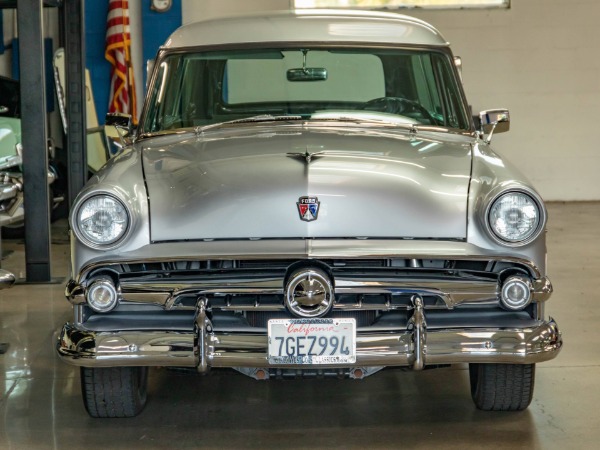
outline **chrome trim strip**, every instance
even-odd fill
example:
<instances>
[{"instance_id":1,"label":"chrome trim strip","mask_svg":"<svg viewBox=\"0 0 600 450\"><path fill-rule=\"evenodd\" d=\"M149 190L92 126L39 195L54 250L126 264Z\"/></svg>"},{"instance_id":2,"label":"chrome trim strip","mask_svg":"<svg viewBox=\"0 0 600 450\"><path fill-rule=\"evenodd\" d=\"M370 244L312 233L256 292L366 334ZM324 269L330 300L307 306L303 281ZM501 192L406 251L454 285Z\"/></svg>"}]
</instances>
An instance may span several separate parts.
<instances>
[{"instance_id":1,"label":"chrome trim strip","mask_svg":"<svg viewBox=\"0 0 600 450\"><path fill-rule=\"evenodd\" d=\"M205 356L199 355L196 333L158 331L146 332L92 332L79 330L65 323L57 343L57 351L61 359L70 364L87 367L138 366L157 366L198 367L202 357L209 367L253 367L260 368L281 367L276 365L269 365L267 358L268 339L266 334L233 334L208 332L209 325L206 331ZM562 337L554 320L550 319L536 327L520 329L484 329L478 328L460 329L428 330L420 354L424 365L467 363L537 363L549 360L557 356L562 346ZM357 360L351 367L386 366L411 366L417 368L421 364L415 365L415 350L414 333L407 330L397 332L377 333L359 332L356 341ZM288 368L308 368L308 366L284 366ZM337 367L324 365L319 368Z\"/></svg>"},{"instance_id":2,"label":"chrome trim strip","mask_svg":"<svg viewBox=\"0 0 600 450\"><path fill-rule=\"evenodd\" d=\"M443 281L432 279L421 279L357 281L337 278L335 282L335 294L351 294L355 293L370 294L405 294L436 295L442 297L447 306L451 308L461 303L494 300L498 298L499 292L498 285L495 281L491 282L458 280L454 281ZM199 295L256 294L268 294L283 295L282 279L270 279L250 281L243 279L217 282L190 282L186 283L176 282L171 283L163 281L159 283L148 283L123 281L121 285L123 300L127 301L158 304L168 309L172 308L176 297L187 292ZM230 309L244 309L234 307Z\"/></svg>"},{"instance_id":3,"label":"chrome trim strip","mask_svg":"<svg viewBox=\"0 0 600 450\"><path fill-rule=\"evenodd\" d=\"M440 296L449 309L459 304L471 302L480 302L492 300L497 300L500 291L497 281L492 281L450 280L446 280L419 278L393 280L371 280L373 281L336 279L336 294L350 293L375 294L411 294Z\"/></svg>"},{"instance_id":4,"label":"chrome trim strip","mask_svg":"<svg viewBox=\"0 0 600 450\"><path fill-rule=\"evenodd\" d=\"M394 280L368 280L336 278L335 283L335 294L411 294L440 296L448 308L467 303L476 303L495 302L499 299L500 287L496 281L463 280L443 280L432 278L409 278ZM237 294L268 294L283 295L283 281L278 278L267 278L258 280L232 279L213 281L186 282L162 280L158 282L122 281L120 285L122 300L128 302L158 305L167 309L179 308L175 303L178 296L190 293L199 296ZM547 276L533 281L532 301L540 302L548 300L552 292L552 286ZM66 295L72 304L85 304L84 288L71 281L67 286ZM363 309L386 310L397 309L388 304L374 305L365 305L359 304L351 305L336 303L333 308L343 310ZM220 309L229 310L263 310L267 311L284 310L283 305L257 305L250 306L228 305ZM181 309L195 309L191 306Z\"/></svg>"},{"instance_id":5,"label":"chrome trim strip","mask_svg":"<svg viewBox=\"0 0 600 450\"><path fill-rule=\"evenodd\" d=\"M166 262L220 260L254 260L258 261L277 259L289 260L328 259L432 259L466 261L491 261L522 265L528 267L532 278L540 278L542 274L538 266L529 259L498 254L465 242L446 241L379 239L279 239L275 240L263 239L254 241L246 240L226 240L187 242L173 242L149 244L135 251L118 255L111 254L111 260L105 260L106 256L100 257L85 264L78 273L76 281L82 282L92 270L125 264L146 264Z\"/></svg>"}]
</instances>

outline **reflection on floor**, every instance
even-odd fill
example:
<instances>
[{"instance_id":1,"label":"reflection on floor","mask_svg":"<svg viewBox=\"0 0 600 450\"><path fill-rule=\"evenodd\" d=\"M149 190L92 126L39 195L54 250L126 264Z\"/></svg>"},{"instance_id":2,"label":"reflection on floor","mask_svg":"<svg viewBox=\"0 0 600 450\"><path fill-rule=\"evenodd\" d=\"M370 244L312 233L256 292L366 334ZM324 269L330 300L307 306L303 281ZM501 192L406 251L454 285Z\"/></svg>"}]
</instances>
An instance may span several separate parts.
<instances>
[{"instance_id":1,"label":"reflection on floor","mask_svg":"<svg viewBox=\"0 0 600 450\"><path fill-rule=\"evenodd\" d=\"M205 377L155 368L150 374L148 407L135 419L90 419L82 407L78 370L59 361L54 352L53 333L70 315L70 307L63 295L64 284L38 285L16 285L12 290L0 291L0 342L10 343L7 353L0 356L0 449L20 449L247 448L441 448L597 448L600 432L597 409L600 404L599 296L600 262L600 203L550 204L549 242L549 272L556 291L547 306L547 313L555 317L564 334L565 346L558 359L538 365L535 398L529 409L521 413L486 413L474 409L469 394L466 366L419 372L388 370L362 381L342 380L301 380L258 382L232 372L214 372ZM53 228L53 276L66 278L68 271L68 241L64 225ZM4 249L12 253L1 263L18 276L24 276L23 246L17 241L3 241Z\"/></svg>"}]
</instances>

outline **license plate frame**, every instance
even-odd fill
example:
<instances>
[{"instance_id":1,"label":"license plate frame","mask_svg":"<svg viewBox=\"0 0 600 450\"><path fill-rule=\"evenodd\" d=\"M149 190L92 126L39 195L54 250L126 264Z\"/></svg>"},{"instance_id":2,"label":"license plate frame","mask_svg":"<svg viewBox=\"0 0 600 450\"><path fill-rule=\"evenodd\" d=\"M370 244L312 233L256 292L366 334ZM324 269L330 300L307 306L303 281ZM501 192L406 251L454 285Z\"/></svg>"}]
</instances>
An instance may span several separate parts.
<instances>
[{"instance_id":1,"label":"license plate frame","mask_svg":"<svg viewBox=\"0 0 600 450\"><path fill-rule=\"evenodd\" d=\"M268 362L272 365L347 365L356 363L356 322L354 318L308 318L306 319L272 319L268 321ZM326 341L325 349L322 345Z\"/></svg>"}]
</instances>

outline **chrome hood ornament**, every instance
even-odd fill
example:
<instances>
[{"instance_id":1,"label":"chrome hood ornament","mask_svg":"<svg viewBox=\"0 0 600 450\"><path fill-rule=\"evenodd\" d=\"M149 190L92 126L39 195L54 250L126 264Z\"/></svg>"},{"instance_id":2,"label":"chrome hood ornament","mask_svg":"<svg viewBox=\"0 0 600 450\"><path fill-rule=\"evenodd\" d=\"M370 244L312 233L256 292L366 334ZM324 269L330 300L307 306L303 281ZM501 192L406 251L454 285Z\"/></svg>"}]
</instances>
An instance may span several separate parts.
<instances>
[{"instance_id":1,"label":"chrome hood ornament","mask_svg":"<svg viewBox=\"0 0 600 450\"><path fill-rule=\"evenodd\" d=\"M325 156L323 151L311 153L309 153L307 149L304 153L299 152L295 153L292 152L285 154L289 157L304 159L307 164L310 164L313 158L317 158L323 156Z\"/></svg>"}]
</instances>

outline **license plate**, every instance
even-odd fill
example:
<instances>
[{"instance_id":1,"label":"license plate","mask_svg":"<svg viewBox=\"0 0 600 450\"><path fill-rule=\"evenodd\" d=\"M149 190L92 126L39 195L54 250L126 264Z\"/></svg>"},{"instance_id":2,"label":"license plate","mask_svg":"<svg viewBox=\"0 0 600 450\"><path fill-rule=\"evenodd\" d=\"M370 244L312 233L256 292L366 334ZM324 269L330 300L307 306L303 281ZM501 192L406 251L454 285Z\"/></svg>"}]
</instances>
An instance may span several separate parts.
<instances>
[{"instance_id":1,"label":"license plate","mask_svg":"<svg viewBox=\"0 0 600 450\"><path fill-rule=\"evenodd\" d=\"M351 364L356 362L356 324L355 319L345 318L343 319L273 319L268 321L268 360L270 364L318 365L323 364Z\"/></svg>"}]
</instances>

